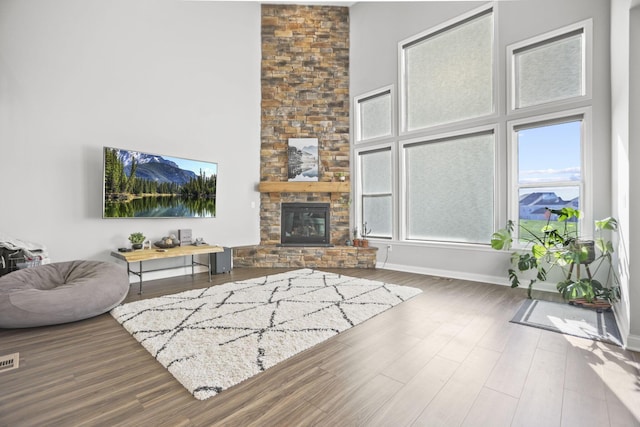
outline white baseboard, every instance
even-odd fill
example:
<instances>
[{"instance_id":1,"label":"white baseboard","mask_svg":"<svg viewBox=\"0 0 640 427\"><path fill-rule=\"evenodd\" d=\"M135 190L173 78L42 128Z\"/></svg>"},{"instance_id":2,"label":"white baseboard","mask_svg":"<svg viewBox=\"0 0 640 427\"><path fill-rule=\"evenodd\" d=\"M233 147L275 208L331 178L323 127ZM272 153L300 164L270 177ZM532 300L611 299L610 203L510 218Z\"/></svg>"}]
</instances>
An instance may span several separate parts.
<instances>
[{"instance_id":1,"label":"white baseboard","mask_svg":"<svg viewBox=\"0 0 640 427\"><path fill-rule=\"evenodd\" d=\"M626 338L625 348L633 351L640 352L640 336L636 335L628 334Z\"/></svg>"},{"instance_id":2,"label":"white baseboard","mask_svg":"<svg viewBox=\"0 0 640 427\"><path fill-rule=\"evenodd\" d=\"M482 275L457 271L445 270L421 267L384 263L377 262L376 268L420 274L432 276L486 283L501 285L510 287L510 283L506 277L502 276L498 276ZM534 285L533 289L535 290L556 293L557 291L555 284L547 282L539 282Z\"/></svg>"}]
</instances>

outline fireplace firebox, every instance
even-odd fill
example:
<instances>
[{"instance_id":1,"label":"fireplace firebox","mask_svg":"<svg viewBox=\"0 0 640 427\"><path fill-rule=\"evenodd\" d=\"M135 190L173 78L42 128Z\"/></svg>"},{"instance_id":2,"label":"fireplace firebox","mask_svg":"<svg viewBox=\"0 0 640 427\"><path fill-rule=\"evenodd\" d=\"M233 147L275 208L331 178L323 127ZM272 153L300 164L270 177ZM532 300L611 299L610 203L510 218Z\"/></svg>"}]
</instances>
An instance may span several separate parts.
<instances>
[{"instance_id":1,"label":"fireplace firebox","mask_svg":"<svg viewBox=\"0 0 640 427\"><path fill-rule=\"evenodd\" d=\"M330 241L330 203L282 203L281 208L281 246L331 246Z\"/></svg>"}]
</instances>

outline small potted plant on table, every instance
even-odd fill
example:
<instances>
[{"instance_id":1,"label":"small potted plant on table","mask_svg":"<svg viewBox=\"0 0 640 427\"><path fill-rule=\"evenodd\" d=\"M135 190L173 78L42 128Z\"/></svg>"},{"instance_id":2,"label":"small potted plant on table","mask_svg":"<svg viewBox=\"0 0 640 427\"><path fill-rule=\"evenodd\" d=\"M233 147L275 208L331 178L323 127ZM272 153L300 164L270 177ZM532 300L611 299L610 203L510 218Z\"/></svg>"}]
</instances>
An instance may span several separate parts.
<instances>
[{"instance_id":1,"label":"small potted plant on table","mask_svg":"<svg viewBox=\"0 0 640 427\"><path fill-rule=\"evenodd\" d=\"M132 245L132 249L136 250L138 249L142 249L145 238L146 238L143 233L139 232L136 232L131 234L128 238Z\"/></svg>"}]
</instances>

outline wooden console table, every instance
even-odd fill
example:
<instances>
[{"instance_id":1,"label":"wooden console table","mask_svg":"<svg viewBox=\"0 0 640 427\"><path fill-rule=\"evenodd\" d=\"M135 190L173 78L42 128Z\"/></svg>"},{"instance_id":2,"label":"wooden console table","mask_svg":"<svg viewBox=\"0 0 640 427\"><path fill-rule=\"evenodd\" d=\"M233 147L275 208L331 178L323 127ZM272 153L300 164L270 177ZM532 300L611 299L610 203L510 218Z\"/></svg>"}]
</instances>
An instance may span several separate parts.
<instances>
[{"instance_id":1,"label":"wooden console table","mask_svg":"<svg viewBox=\"0 0 640 427\"><path fill-rule=\"evenodd\" d=\"M139 294L142 294L142 289L143 273L180 268L184 268L182 266L178 267L168 267L149 270L143 270L142 265L143 261L178 257L191 255L191 261L192 277L194 274L194 269L195 265L207 266L209 277L209 282L211 282L211 258L209 255L207 264L200 263L194 260L194 255L203 254L210 254L224 251L224 247L208 245L190 245L166 249L150 249L136 250L129 252L121 252L115 251L111 252L111 256L126 262L128 273L139 276ZM131 270L130 264L138 261L139 265L139 271Z\"/></svg>"}]
</instances>

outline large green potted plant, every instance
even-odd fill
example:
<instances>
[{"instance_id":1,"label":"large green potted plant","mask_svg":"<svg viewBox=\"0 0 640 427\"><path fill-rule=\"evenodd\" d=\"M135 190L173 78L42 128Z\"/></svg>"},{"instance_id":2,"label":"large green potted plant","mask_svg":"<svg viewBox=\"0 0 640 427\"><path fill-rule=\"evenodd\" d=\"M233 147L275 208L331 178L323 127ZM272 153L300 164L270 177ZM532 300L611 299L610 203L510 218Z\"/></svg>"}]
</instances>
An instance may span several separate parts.
<instances>
[{"instance_id":1,"label":"large green potted plant","mask_svg":"<svg viewBox=\"0 0 640 427\"><path fill-rule=\"evenodd\" d=\"M546 281L552 269L561 269L562 279L555 285L564 299L584 304L592 304L597 300L605 300L610 303L616 301L620 295L619 284L612 263L613 244L602 235L604 230L617 231L617 221L611 217L595 221L595 228L597 235L596 240L586 240L580 239L575 225L582 214L579 210L567 207L557 210L547 208L545 213L546 223L540 230L532 230L519 223L518 247L513 250L515 224L510 219L505 228L496 231L491 237L491 247L497 250L512 250L512 266L508 270L508 275L512 288L520 286L523 280L528 280L528 289L527 296L531 298L532 287L538 281ZM585 267L587 278L581 275L581 265ZM604 284L595 277L606 278ZM551 221L552 215L557 215L557 221Z\"/></svg>"}]
</instances>

